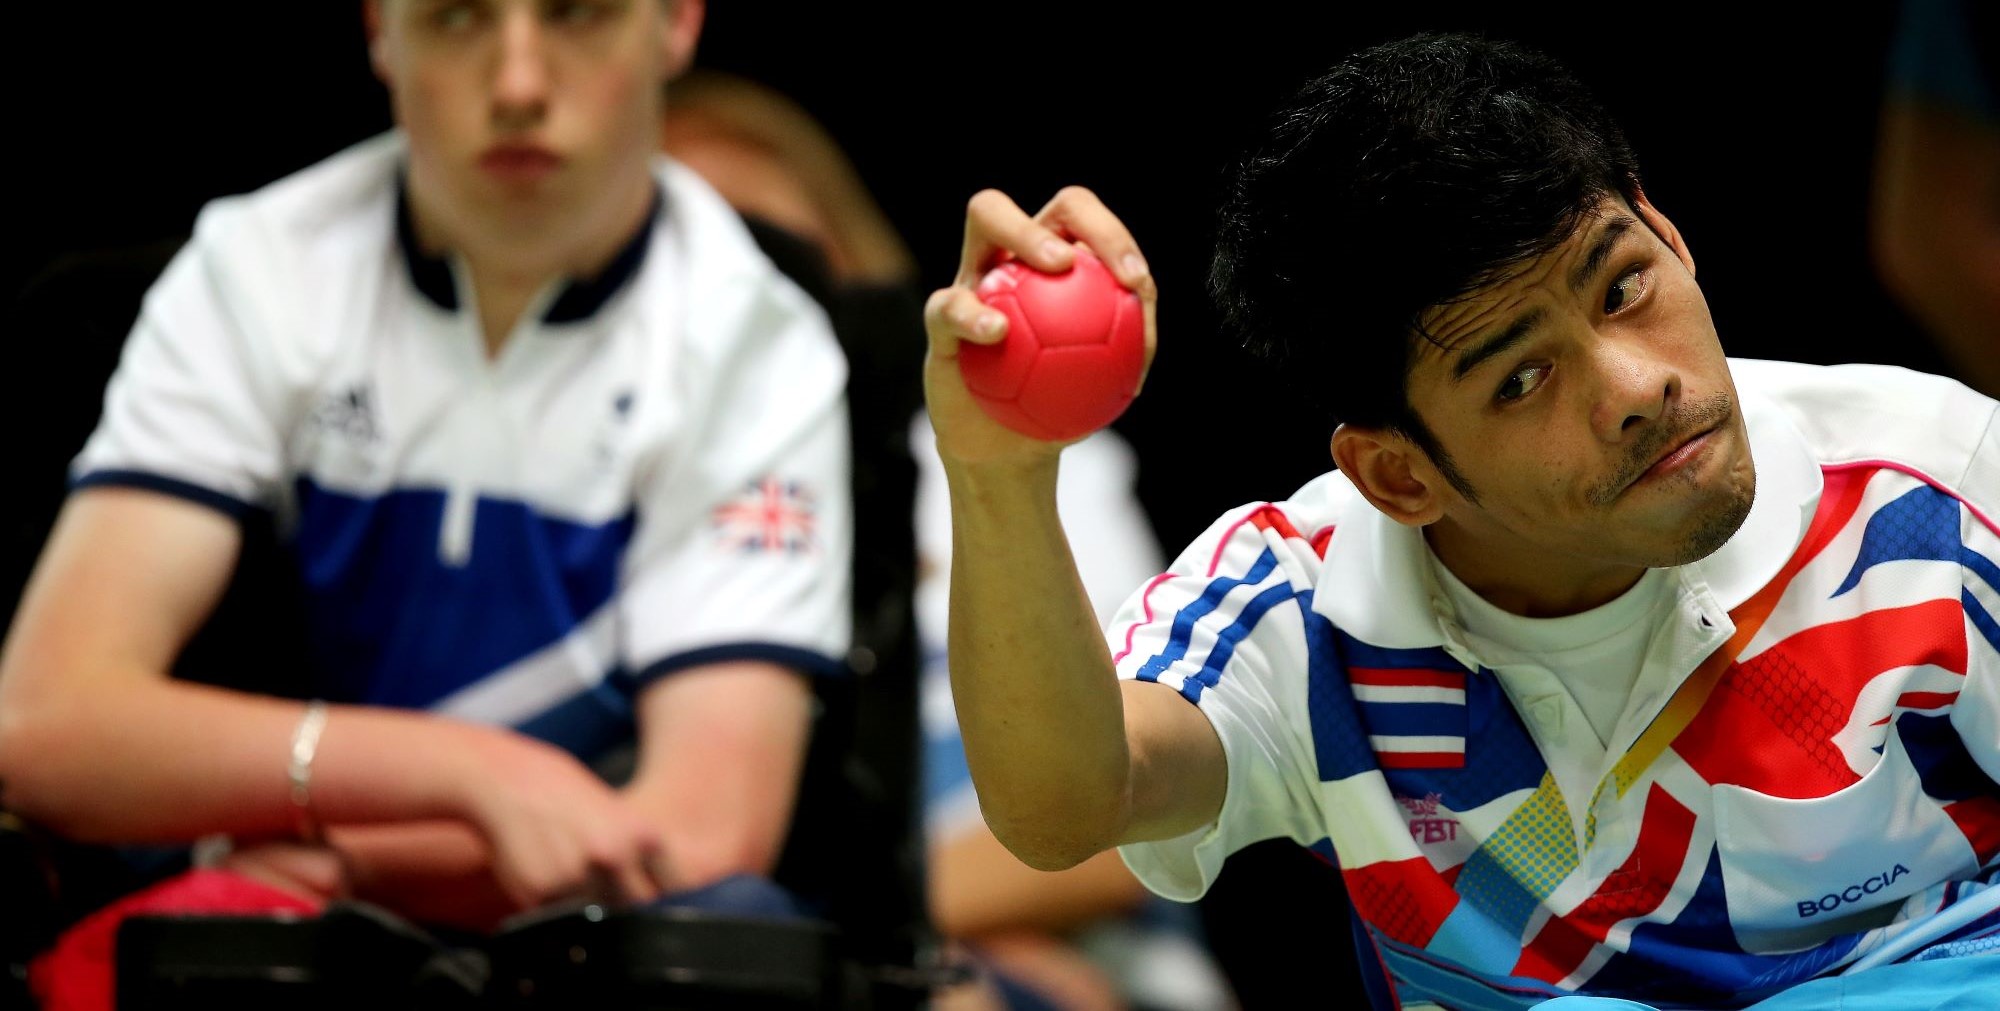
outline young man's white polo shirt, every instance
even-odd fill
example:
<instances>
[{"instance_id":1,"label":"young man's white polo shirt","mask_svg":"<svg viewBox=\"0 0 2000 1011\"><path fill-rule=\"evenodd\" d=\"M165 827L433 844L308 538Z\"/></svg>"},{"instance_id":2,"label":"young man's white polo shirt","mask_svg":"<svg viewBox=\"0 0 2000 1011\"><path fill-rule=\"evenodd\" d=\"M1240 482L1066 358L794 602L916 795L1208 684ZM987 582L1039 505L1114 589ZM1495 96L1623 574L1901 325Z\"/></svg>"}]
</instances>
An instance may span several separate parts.
<instances>
[{"instance_id":1,"label":"young man's white polo shirt","mask_svg":"<svg viewBox=\"0 0 2000 1011\"><path fill-rule=\"evenodd\" d=\"M630 736L633 691L648 680L700 663L754 657L809 671L837 672L849 641L850 512L844 359L821 309L768 262L730 208L694 174L662 159L656 166L657 199L651 220L598 278L552 285L538 297L496 357L488 359L461 265L417 250L402 197L403 139L392 132L247 196L216 201L202 212L194 237L150 293L108 391L104 419L72 469L77 486L138 485L231 511L272 509L296 556L304 588L316 690L332 700L420 708L518 727L587 755Z\"/></svg>"}]
</instances>

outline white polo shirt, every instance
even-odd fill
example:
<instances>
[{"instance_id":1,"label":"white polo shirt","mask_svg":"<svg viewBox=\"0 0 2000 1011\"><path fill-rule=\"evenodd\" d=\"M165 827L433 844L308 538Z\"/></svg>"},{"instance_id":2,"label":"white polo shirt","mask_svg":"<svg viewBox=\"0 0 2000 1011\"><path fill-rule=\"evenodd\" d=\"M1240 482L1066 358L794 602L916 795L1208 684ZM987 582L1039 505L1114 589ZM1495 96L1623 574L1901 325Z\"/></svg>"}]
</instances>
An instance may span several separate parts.
<instances>
[{"instance_id":1,"label":"white polo shirt","mask_svg":"<svg viewBox=\"0 0 2000 1011\"><path fill-rule=\"evenodd\" d=\"M74 484L146 487L229 511L273 510L296 558L304 589L316 691L336 701L420 708L516 727L587 755L631 736L633 692L652 679L708 661L758 657L809 671L837 672L849 641L850 511L844 358L818 305L774 268L727 205L690 170L659 160L654 216L597 279L554 284L539 294L496 358L487 357L463 265L418 251L402 200L403 137L391 132L258 191L209 204L189 242L148 295L108 392L103 421L73 465Z\"/></svg>"},{"instance_id":2,"label":"white polo shirt","mask_svg":"<svg viewBox=\"0 0 2000 1011\"><path fill-rule=\"evenodd\" d=\"M1229 853L1265 838L1291 837L1340 869L1375 977L1375 1003L1519 1009L1575 992L1671 1006L1738 1006L1817 975L1909 957L1932 945L2000 933L2000 460L1996 403L1948 380L1893 368L1731 361L1759 484L1744 526L1712 556L1668 571L1672 604L1659 609L1625 702L1601 743L1559 681L1530 658L1483 653L1435 576L1423 535L1376 512L1338 472L1313 480L1288 501L1232 511L1126 603L1108 631L1120 677L1165 684L1199 707L1219 734L1228 765L1226 799L1216 822L1183 836L1123 847L1124 859L1152 890L1186 900L1205 892ZM1539 680L1550 705L1524 705Z\"/></svg>"}]
</instances>

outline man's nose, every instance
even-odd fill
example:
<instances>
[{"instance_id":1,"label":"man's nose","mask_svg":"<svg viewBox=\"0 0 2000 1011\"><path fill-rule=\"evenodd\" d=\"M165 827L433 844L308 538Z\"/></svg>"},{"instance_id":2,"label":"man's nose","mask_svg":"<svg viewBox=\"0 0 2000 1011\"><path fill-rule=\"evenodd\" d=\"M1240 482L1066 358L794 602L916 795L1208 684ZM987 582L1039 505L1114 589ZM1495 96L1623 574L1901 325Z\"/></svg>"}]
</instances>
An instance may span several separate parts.
<instances>
[{"instance_id":1,"label":"man's nose","mask_svg":"<svg viewBox=\"0 0 2000 1011\"><path fill-rule=\"evenodd\" d=\"M498 62L493 83L492 112L497 125L505 129L522 129L537 124L546 113L551 83L549 62L541 25L532 5L509 5L500 25Z\"/></svg>"},{"instance_id":2,"label":"man's nose","mask_svg":"<svg viewBox=\"0 0 2000 1011\"><path fill-rule=\"evenodd\" d=\"M1593 424L1603 440L1614 443L1626 441L1648 422L1656 421L1667 415L1682 391L1682 379L1671 363L1664 362L1636 342L1607 340L1599 343L1597 365L1602 391L1594 408Z\"/></svg>"}]
</instances>

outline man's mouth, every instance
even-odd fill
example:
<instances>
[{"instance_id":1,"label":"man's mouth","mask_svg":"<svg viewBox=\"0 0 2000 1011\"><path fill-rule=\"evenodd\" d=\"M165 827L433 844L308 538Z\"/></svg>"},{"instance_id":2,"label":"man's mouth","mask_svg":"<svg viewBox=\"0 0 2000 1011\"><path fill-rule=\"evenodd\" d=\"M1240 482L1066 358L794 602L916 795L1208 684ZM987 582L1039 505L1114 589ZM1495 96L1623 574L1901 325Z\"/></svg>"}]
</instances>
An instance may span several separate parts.
<instances>
[{"instance_id":1,"label":"man's mouth","mask_svg":"<svg viewBox=\"0 0 2000 1011\"><path fill-rule=\"evenodd\" d=\"M538 145L519 143L503 143L491 146L482 153L479 162L482 169L503 179L518 181L527 181L542 178L562 166L563 160L559 154Z\"/></svg>"},{"instance_id":2,"label":"man's mouth","mask_svg":"<svg viewBox=\"0 0 2000 1011\"><path fill-rule=\"evenodd\" d=\"M1612 485L1606 486L1617 490L1602 500L1607 504L1644 483L1686 470L1700 460L1717 442L1716 435L1734 414L1733 400L1724 395L1704 402L1685 413L1683 426L1656 449L1649 448L1647 453Z\"/></svg>"},{"instance_id":3,"label":"man's mouth","mask_svg":"<svg viewBox=\"0 0 2000 1011\"><path fill-rule=\"evenodd\" d=\"M1695 434L1680 442L1659 457L1635 480L1634 484L1668 475L1687 466L1707 448L1716 429L1712 427Z\"/></svg>"}]
</instances>

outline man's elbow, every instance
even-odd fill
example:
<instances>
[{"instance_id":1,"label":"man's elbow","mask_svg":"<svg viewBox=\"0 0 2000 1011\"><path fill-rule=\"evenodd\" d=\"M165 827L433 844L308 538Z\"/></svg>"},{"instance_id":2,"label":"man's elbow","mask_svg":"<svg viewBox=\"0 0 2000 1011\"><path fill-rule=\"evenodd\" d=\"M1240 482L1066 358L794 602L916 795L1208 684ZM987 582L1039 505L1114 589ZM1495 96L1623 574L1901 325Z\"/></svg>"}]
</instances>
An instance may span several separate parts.
<instances>
[{"instance_id":1,"label":"man's elbow","mask_svg":"<svg viewBox=\"0 0 2000 1011\"><path fill-rule=\"evenodd\" d=\"M1067 871L1115 845L1116 834L1106 826L1072 824L1065 826L1006 824L999 820L989 818L989 825L995 836L1014 856L1033 869L1048 872Z\"/></svg>"},{"instance_id":2,"label":"man's elbow","mask_svg":"<svg viewBox=\"0 0 2000 1011\"><path fill-rule=\"evenodd\" d=\"M55 792L48 775L60 754L61 730L51 725L57 721L46 707L29 706L12 700L0 706L0 807L59 832L63 831L59 805L49 804Z\"/></svg>"}]
</instances>

